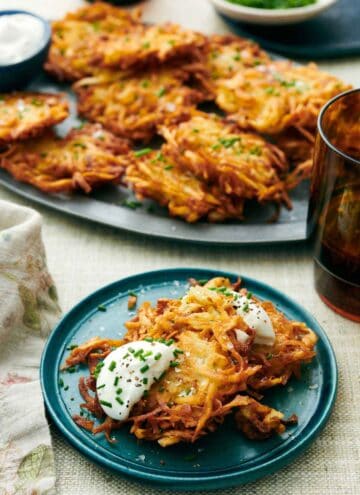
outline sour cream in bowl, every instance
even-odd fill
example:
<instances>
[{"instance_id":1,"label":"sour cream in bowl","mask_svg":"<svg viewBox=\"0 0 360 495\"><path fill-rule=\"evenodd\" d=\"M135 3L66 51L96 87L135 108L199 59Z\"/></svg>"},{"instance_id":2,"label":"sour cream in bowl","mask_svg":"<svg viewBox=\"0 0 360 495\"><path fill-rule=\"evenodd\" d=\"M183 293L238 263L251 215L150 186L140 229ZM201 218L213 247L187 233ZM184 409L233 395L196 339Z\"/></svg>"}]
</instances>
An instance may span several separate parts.
<instances>
[{"instance_id":1,"label":"sour cream in bowl","mask_svg":"<svg viewBox=\"0 0 360 495\"><path fill-rule=\"evenodd\" d=\"M43 64L46 58L50 44L51 36L51 29L49 23L44 19L32 13L20 10L8 10L6 11L0 11L0 91L9 91L20 88L26 85L35 77L41 73Z\"/></svg>"}]
</instances>

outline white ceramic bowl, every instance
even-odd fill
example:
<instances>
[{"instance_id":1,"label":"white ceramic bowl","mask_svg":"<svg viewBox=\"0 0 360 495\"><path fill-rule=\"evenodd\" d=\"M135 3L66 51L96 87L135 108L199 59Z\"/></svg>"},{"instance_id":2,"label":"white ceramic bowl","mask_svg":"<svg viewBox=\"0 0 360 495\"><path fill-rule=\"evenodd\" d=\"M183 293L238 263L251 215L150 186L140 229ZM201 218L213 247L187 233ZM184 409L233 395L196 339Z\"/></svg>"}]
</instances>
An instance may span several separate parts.
<instances>
[{"instance_id":1,"label":"white ceramic bowl","mask_svg":"<svg viewBox=\"0 0 360 495\"><path fill-rule=\"evenodd\" d=\"M248 7L232 3L226 0L210 0L218 11L224 15L235 20L242 21L253 24L270 25L281 25L298 23L316 16L330 7L335 4L338 0L317 0L315 4L310 5L303 7L283 9L268 9Z\"/></svg>"}]
</instances>

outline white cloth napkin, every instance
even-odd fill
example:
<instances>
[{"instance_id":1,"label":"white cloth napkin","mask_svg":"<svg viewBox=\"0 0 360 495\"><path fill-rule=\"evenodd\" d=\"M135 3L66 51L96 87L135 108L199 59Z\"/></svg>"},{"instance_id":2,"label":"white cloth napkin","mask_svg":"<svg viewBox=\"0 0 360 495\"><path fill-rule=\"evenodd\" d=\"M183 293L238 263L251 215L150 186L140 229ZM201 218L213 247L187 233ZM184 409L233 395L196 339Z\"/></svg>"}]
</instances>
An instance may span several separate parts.
<instances>
[{"instance_id":1,"label":"white cloth napkin","mask_svg":"<svg viewBox=\"0 0 360 495\"><path fill-rule=\"evenodd\" d=\"M44 342L60 315L55 286L47 270L45 253L41 235L41 217L36 211L4 201L0 201L0 495L35 495L55 493L55 476L53 456L49 431L45 416L39 378L39 363Z\"/></svg>"}]
</instances>

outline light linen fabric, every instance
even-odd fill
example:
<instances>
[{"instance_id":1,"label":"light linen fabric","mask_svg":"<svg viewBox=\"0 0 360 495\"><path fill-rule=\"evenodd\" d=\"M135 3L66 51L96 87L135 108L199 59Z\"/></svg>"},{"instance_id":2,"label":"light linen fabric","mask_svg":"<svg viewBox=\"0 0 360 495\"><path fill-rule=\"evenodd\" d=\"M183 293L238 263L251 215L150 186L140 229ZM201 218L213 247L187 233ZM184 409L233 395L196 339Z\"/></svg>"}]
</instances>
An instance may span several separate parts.
<instances>
[{"instance_id":1,"label":"light linen fabric","mask_svg":"<svg viewBox=\"0 0 360 495\"><path fill-rule=\"evenodd\" d=\"M41 237L41 216L33 210L0 200L0 495L35 495L55 493L54 488L55 479L53 454L48 426L45 417L39 379L39 362L45 338L53 327L60 314L55 287L47 270L45 253Z\"/></svg>"}]
</instances>

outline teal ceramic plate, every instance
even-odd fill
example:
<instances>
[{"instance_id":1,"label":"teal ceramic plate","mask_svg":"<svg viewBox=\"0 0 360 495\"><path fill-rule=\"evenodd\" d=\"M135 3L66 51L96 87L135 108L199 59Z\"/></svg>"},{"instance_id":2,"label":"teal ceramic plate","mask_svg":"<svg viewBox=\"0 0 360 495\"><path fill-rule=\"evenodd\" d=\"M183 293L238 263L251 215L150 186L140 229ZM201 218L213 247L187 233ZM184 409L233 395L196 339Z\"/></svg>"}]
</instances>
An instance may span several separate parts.
<instances>
[{"instance_id":1,"label":"teal ceramic plate","mask_svg":"<svg viewBox=\"0 0 360 495\"><path fill-rule=\"evenodd\" d=\"M116 282L93 293L73 308L61 321L50 336L43 354L41 366L41 381L47 408L55 424L73 446L95 462L121 474L173 489L212 489L229 487L251 481L271 473L292 462L315 438L327 422L336 396L337 374L335 357L327 336L313 317L285 295L262 283L246 277L243 278L244 285L258 297L271 301L291 319L303 321L319 335L316 358L304 369L301 381L292 380L287 386L271 390L263 401L288 415L298 414L299 424L288 428L285 434L262 442L246 440L236 429L230 416L217 432L200 439L195 445L178 445L164 449L153 443L137 441L128 431L126 427L116 433L117 444L109 445L103 436L94 436L76 426L70 417L79 411L80 397L77 387L79 376L85 372L81 369L74 373L62 373L63 387L59 385L59 368L68 352L65 348L74 343L81 343L96 335L118 338L124 333L124 323L135 314L127 309L128 291L135 291L138 295L138 304L148 300L154 303L160 297L180 297L186 289L190 277L204 279L216 276L225 276L235 280L239 275L211 270L186 268L155 271L137 275ZM106 305L107 311L98 311L98 305Z\"/></svg>"}]
</instances>

